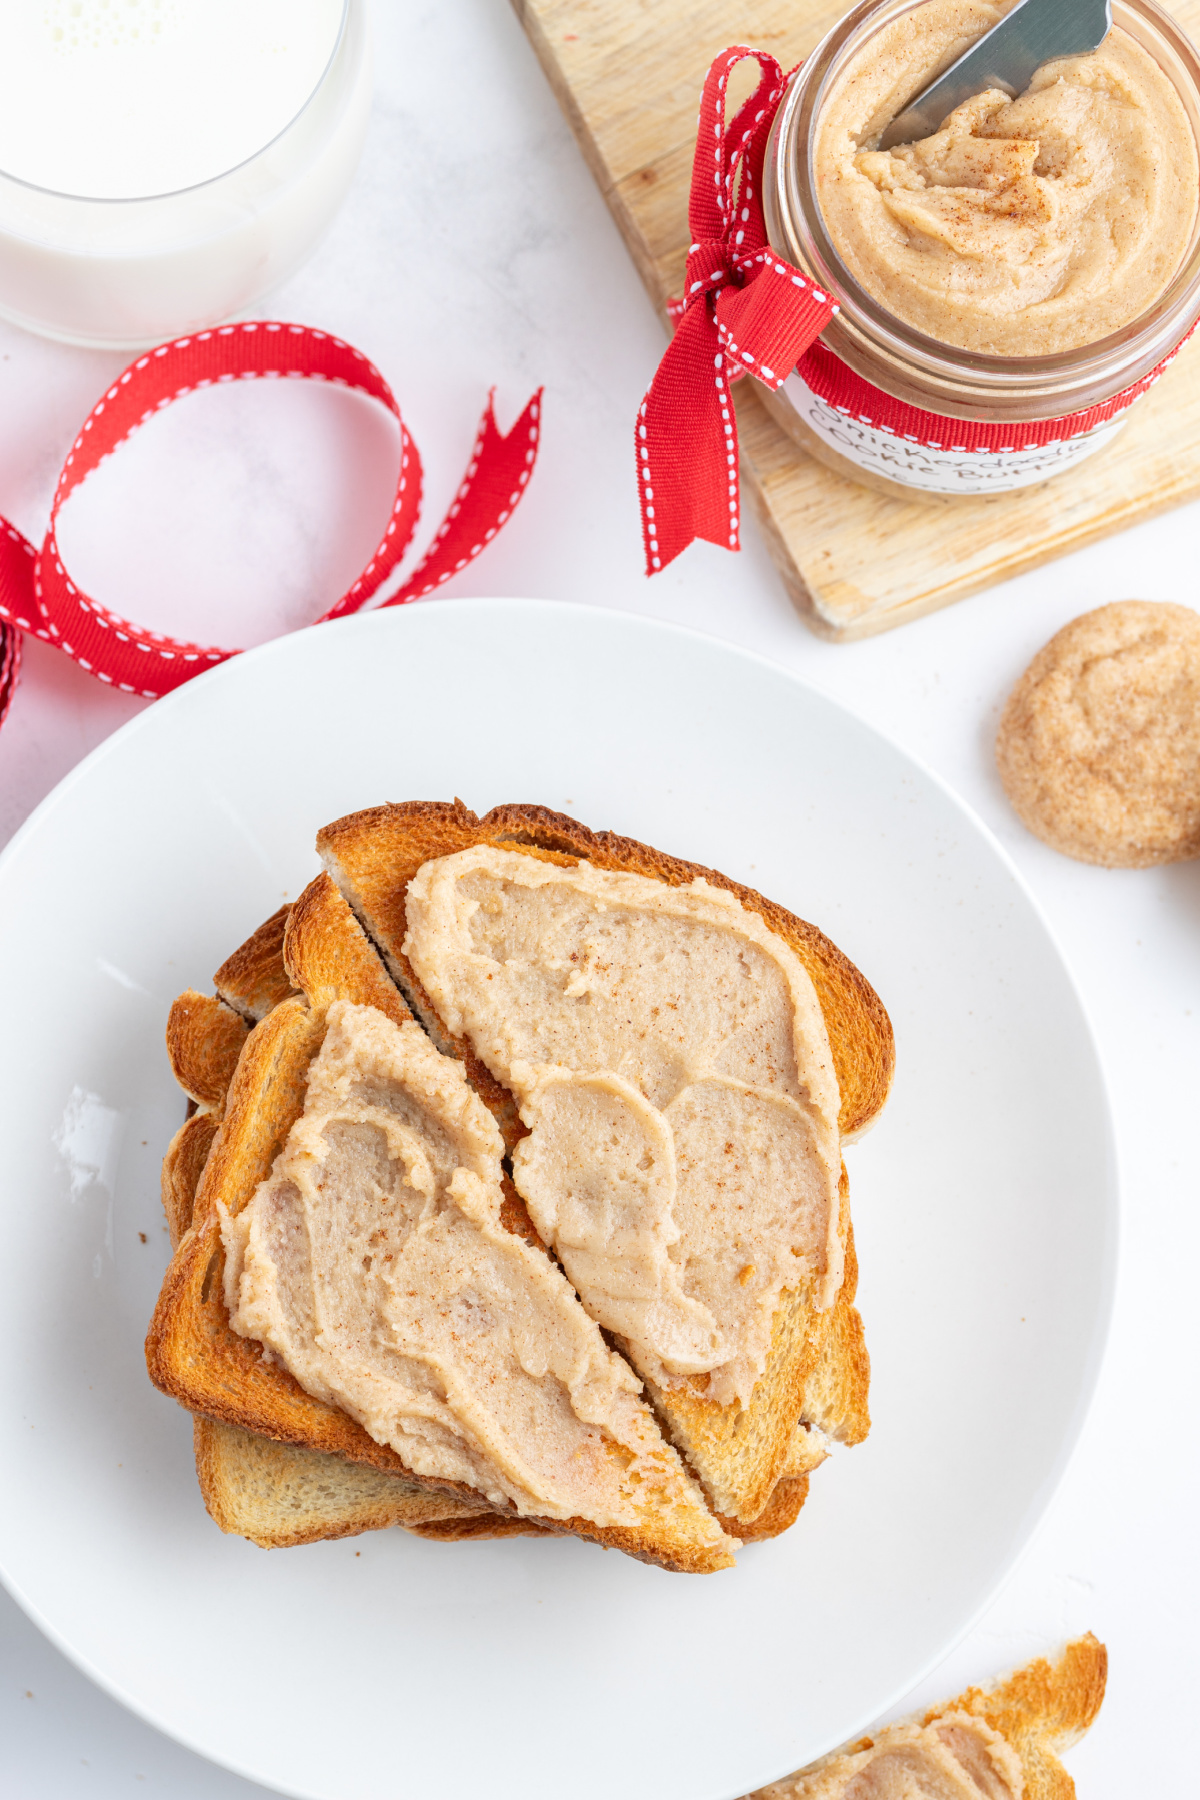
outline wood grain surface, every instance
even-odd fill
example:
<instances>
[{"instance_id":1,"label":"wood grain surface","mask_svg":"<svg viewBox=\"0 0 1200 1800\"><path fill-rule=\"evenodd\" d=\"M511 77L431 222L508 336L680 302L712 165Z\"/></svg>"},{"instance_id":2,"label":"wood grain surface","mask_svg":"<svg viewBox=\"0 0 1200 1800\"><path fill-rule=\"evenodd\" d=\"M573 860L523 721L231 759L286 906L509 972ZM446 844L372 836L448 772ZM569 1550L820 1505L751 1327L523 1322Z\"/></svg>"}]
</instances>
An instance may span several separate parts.
<instances>
[{"instance_id":1,"label":"wood grain surface","mask_svg":"<svg viewBox=\"0 0 1200 1800\"><path fill-rule=\"evenodd\" d=\"M1200 494L1200 352L1190 344L1136 409L1116 442L1075 469L1029 491L977 499L899 501L828 470L799 449L769 415L757 383L745 379L736 389L743 478L789 592L807 623L822 636L843 640L865 637L926 613ZM688 243L687 202L700 86L709 63L723 47L740 42L769 51L787 68L808 53L846 8L819 0L512 0L649 292L665 318L665 300L681 291ZM1200 0L1171 9L1193 36L1200 36Z\"/></svg>"}]
</instances>

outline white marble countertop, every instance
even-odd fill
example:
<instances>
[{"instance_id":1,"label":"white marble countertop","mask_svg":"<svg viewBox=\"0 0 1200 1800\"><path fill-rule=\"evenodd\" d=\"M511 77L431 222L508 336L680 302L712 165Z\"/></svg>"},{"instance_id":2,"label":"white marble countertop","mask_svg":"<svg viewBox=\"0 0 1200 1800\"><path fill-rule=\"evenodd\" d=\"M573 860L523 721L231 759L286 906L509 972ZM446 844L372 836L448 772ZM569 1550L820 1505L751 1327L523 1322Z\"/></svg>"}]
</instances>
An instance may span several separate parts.
<instances>
[{"instance_id":1,"label":"white marble countertop","mask_svg":"<svg viewBox=\"0 0 1200 1800\"><path fill-rule=\"evenodd\" d=\"M393 385L426 464L428 504L418 548L452 497L489 385L506 426L537 384L545 384L544 440L535 480L507 530L446 593L554 596L684 622L757 651L805 675L924 759L971 802L1013 856L1049 918L1093 1020L1111 1089L1123 1168L1125 1228L1116 1321L1098 1395L1071 1467L1028 1553L996 1602L909 1704L934 1701L1089 1627L1110 1645L1110 1691L1099 1723L1068 1759L1083 1800L1184 1792L1194 1780L1181 1726L1194 1705L1194 1620L1200 1607L1200 1470L1189 1377L1195 1357L1190 1295L1200 1245L1195 1139L1196 1008L1200 1002L1200 864L1117 874L1068 863L1026 835L1008 810L991 762L994 725L1007 690L1035 651L1068 618L1107 601L1135 597L1200 605L1199 509L1190 506L903 629L855 646L820 643L798 621L752 522L740 557L700 544L651 584L643 578L631 451L635 409L663 347L660 327L515 18L503 0L376 0L377 96L363 163L343 213L307 268L260 310L334 330L368 353ZM216 642L256 642L317 616L365 562L395 468L386 428L368 407L299 384L267 390L258 384L173 407L89 482L63 518L62 543L81 583L148 626ZM160 1736L98 1690L47 1643L0 1589L0 1790L43 1800L159 1793L175 1800L229 1800L263 1791ZM126 359L57 346L0 325L0 512L40 538L58 470L80 421ZM31 641L13 712L0 737L0 842L88 750L145 703L106 691L59 654Z\"/></svg>"}]
</instances>

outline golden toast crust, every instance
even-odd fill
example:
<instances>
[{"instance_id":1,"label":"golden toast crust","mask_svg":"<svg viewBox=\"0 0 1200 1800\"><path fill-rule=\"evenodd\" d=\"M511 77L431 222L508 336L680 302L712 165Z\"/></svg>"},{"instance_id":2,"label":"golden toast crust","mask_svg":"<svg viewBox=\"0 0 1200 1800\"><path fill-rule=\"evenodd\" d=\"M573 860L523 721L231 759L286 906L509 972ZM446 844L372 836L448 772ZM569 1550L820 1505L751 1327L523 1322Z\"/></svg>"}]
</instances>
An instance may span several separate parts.
<instances>
[{"instance_id":1,"label":"golden toast crust","mask_svg":"<svg viewBox=\"0 0 1200 1800\"><path fill-rule=\"evenodd\" d=\"M196 1113L187 1119L170 1143L162 1165L161 1192L171 1246L174 1251L191 1225L196 1194L219 1124L219 1114L205 1111Z\"/></svg>"},{"instance_id":2,"label":"golden toast crust","mask_svg":"<svg viewBox=\"0 0 1200 1800\"><path fill-rule=\"evenodd\" d=\"M794 1524L807 1498L809 1489L809 1475L803 1474L798 1476L785 1475L777 1482L764 1507L756 1518L747 1523L716 1514L718 1521L729 1535L740 1538L743 1544L766 1541L780 1535Z\"/></svg>"},{"instance_id":3,"label":"golden toast crust","mask_svg":"<svg viewBox=\"0 0 1200 1800\"><path fill-rule=\"evenodd\" d=\"M252 1023L260 1021L276 1005L294 992L282 959L283 940L291 908L285 904L258 928L219 968L214 977L214 986L222 999Z\"/></svg>"},{"instance_id":4,"label":"golden toast crust","mask_svg":"<svg viewBox=\"0 0 1200 1800\"><path fill-rule=\"evenodd\" d=\"M965 1712L984 1720L1007 1739L1020 1756L1025 1775L1024 1800L1075 1800L1075 1783L1058 1758L1090 1728L1103 1702L1107 1678L1107 1649L1092 1633L1069 1643L1054 1661L1040 1657L991 1688L972 1687L954 1701L931 1710L922 1722L928 1724L949 1711Z\"/></svg>"},{"instance_id":5,"label":"golden toast crust","mask_svg":"<svg viewBox=\"0 0 1200 1800\"><path fill-rule=\"evenodd\" d=\"M321 1452L273 1440L230 1424L199 1416L194 1419L194 1439L198 1479L207 1510L222 1530L249 1537L264 1548L289 1547L396 1526L407 1528L437 1521L468 1522L478 1515L451 1498L387 1473L353 1464Z\"/></svg>"},{"instance_id":6,"label":"golden toast crust","mask_svg":"<svg viewBox=\"0 0 1200 1800\"><path fill-rule=\"evenodd\" d=\"M244 1018L219 998L188 989L174 1000L169 1014L166 1035L168 1055L176 1082L199 1107L220 1111L250 1027Z\"/></svg>"},{"instance_id":7,"label":"golden toast crust","mask_svg":"<svg viewBox=\"0 0 1200 1800\"><path fill-rule=\"evenodd\" d=\"M464 1516L435 1520L406 1527L411 1534L433 1541L454 1542L494 1539L519 1536L547 1537L557 1535L546 1526L523 1518L506 1517L491 1512L470 1517Z\"/></svg>"}]
</instances>

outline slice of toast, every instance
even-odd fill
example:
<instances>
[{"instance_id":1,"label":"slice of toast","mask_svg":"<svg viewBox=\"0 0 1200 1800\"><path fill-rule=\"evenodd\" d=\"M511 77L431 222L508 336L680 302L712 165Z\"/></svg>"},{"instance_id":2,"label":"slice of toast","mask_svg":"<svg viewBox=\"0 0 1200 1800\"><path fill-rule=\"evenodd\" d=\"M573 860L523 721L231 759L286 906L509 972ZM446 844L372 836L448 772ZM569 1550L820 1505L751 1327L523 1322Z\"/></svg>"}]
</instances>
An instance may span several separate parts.
<instances>
[{"instance_id":1,"label":"slice of toast","mask_svg":"<svg viewBox=\"0 0 1200 1800\"><path fill-rule=\"evenodd\" d=\"M569 865L585 860L598 869L632 872L679 887L700 878L729 891L787 944L811 976L824 1016L841 1096L839 1128L844 1139L865 1130L884 1105L895 1064L891 1024L877 995L853 964L818 929L726 876L608 832L595 833L571 819L538 806L504 805L479 818L457 801L380 806L338 820L318 833L318 851L415 1013L440 1048L462 1060L471 1083L494 1114L510 1152L524 1133L514 1097L479 1059L468 1039L450 1034L404 952L407 888L423 864L475 845L492 845ZM844 1168L840 1202L846 1275L834 1306L819 1311L800 1289L787 1291L775 1312L768 1364L747 1406L719 1406L705 1396L706 1377L669 1389L646 1383L663 1429L700 1479L715 1513L744 1531L765 1509L787 1467L797 1420L846 1445L862 1441L869 1428L867 1401L869 1366L860 1316L853 1305L857 1274Z\"/></svg>"},{"instance_id":2,"label":"slice of toast","mask_svg":"<svg viewBox=\"0 0 1200 1800\"><path fill-rule=\"evenodd\" d=\"M197 1474L206 1508L220 1528L268 1548L291 1547L395 1526L423 1531L432 1524L480 1525L479 1535L498 1535L507 1522L492 1513L413 1483L405 1477L362 1466L324 1452L277 1441L235 1425L198 1416L193 1420ZM525 1529L525 1521L512 1522Z\"/></svg>"},{"instance_id":3,"label":"slice of toast","mask_svg":"<svg viewBox=\"0 0 1200 1800\"><path fill-rule=\"evenodd\" d=\"M194 1220L169 1268L147 1340L147 1362L152 1381L195 1413L308 1449L322 1451L451 1495L478 1508L482 1496L462 1483L413 1474L390 1446L377 1442L344 1411L307 1393L278 1362L263 1360L260 1346L232 1331L224 1300L224 1253L217 1205L235 1218L267 1175L303 1106L306 1073L323 1040L326 1010L335 999L374 1008L397 1026L412 1021L408 1009L331 881L324 876L313 882L293 908L285 929L284 961L296 994L278 1001L245 1039L197 1195ZM590 1538L667 1567L701 1572L730 1565L734 1546L715 1524L677 1459L655 1433L658 1487L646 1498L637 1526L598 1526L586 1518L531 1521L549 1529ZM624 1466L626 1453L602 1439L602 1452Z\"/></svg>"},{"instance_id":4,"label":"slice of toast","mask_svg":"<svg viewBox=\"0 0 1200 1800\"><path fill-rule=\"evenodd\" d=\"M232 1424L198 1415L193 1418L197 1475L207 1510L221 1528L268 1548L291 1546L393 1526L406 1527L447 1520L480 1520L482 1534L503 1523L489 1510L420 1487L406 1478L263 1437ZM281 923L290 909L282 909L226 962L218 973L223 990L221 999L188 990L172 1006L167 1029L168 1054L177 1080L197 1109L173 1139L162 1166L163 1201L173 1250L191 1225L196 1192L224 1110L227 1092L256 1007L264 1013L294 991L283 965Z\"/></svg>"},{"instance_id":5,"label":"slice of toast","mask_svg":"<svg viewBox=\"0 0 1200 1800\"><path fill-rule=\"evenodd\" d=\"M286 1445L200 1415L195 1421L197 1465L206 1504L221 1526L267 1545L292 1544L395 1524L416 1526L417 1519L446 1514L432 1535L445 1539L541 1532L530 1523L476 1511L469 1504L415 1488L399 1476L387 1475L323 1452ZM214 979L226 1004L192 992L179 997L167 1037L177 1078L201 1110L179 1132L163 1165L164 1201L175 1245L190 1222L195 1188L213 1138L236 1057L253 1021L296 992L283 963L283 936L290 908L284 907L226 960ZM738 1527L745 1542L772 1537L793 1524L808 1492L808 1475L825 1457L822 1435L798 1426L791 1455L771 1500L752 1524ZM469 1532L456 1528L470 1518L476 1521ZM720 1521L731 1532L735 1521Z\"/></svg>"},{"instance_id":6,"label":"slice of toast","mask_svg":"<svg viewBox=\"0 0 1200 1800\"><path fill-rule=\"evenodd\" d=\"M190 1224L193 1198L221 1118L230 1081L250 1028L247 1022L219 999L189 989L177 998L170 1011L166 1035L168 1055L176 1081L190 1099L189 1116L168 1147L162 1167L161 1194L173 1250Z\"/></svg>"},{"instance_id":7,"label":"slice of toast","mask_svg":"<svg viewBox=\"0 0 1200 1800\"><path fill-rule=\"evenodd\" d=\"M199 1414L194 1419L195 1454L200 1488L208 1511L221 1528L272 1549L398 1526L440 1541L546 1534L542 1527L415 1486L404 1477L375 1470L325 1452L283 1443ZM196 1068L210 1071L204 1107L187 1120L173 1141L163 1162L163 1197L173 1250L191 1224L196 1191L220 1118L236 1059L216 1062L220 1047L240 1047L250 1030L239 1015L240 1036L231 1033L224 1003L189 990L174 1004L168 1028L168 1044L176 1077L195 1102L199 1098ZM809 1473L826 1455L816 1438L799 1427L788 1469L759 1518L742 1531L743 1541L759 1541L779 1534L794 1522L807 1495Z\"/></svg>"},{"instance_id":8,"label":"slice of toast","mask_svg":"<svg viewBox=\"0 0 1200 1800\"><path fill-rule=\"evenodd\" d=\"M991 1687L974 1687L916 1719L886 1728L756 1792L746 1800L842 1800L859 1793L900 1793L901 1787L888 1785L891 1764L900 1783L913 1780L908 1772L915 1758L929 1757L935 1772L947 1777L946 1786L903 1786L903 1793L977 1794L980 1800L1075 1800L1075 1784L1059 1759L1091 1726L1103 1702L1107 1673L1107 1649L1090 1633L1068 1644L1053 1662L1041 1657Z\"/></svg>"},{"instance_id":9,"label":"slice of toast","mask_svg":"<svg viewBox=\"0 0 1200 1800\"><path fill-rule=\"evenodd\" d=\"M283 948L287 924L292 910L290 905L283 905L225 960L213 978L218 996L251 1025L260 1022L274 1006L293 995L296 991L285 966Z\"/></svg>"},{"instance_id":10,"label":"slice of toast","mask_svg":"<svg viewBox=\"0 0 1200 1800\"><path fill-rule=\"evenodd\" d=\"M1053 1662L1041 1657L990 1688L970 1688L955 1701L926 1715L927 1724L953 1710L987 1722L1010 1743L1020 1758L1025 1781L1024 1800L1073 1800L1076 1785L1058 1759L1088 1731L1103 1703L1107 1677L1107 1649L1090 1633L1068 1644Z\"/></svg>"}]
</instances>

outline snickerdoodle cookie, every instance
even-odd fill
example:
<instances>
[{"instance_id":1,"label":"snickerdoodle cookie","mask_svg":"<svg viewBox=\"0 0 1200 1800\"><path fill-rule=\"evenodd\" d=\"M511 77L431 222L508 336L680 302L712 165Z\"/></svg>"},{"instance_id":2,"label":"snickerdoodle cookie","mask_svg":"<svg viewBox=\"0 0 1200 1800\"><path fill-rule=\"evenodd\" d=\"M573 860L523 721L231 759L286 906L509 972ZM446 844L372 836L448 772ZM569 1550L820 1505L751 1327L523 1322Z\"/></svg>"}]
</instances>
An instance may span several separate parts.
<instances>
[{"instance_id":1,"label":"snickerdoodle cookie","mask_svg":"<svg viewBox=\"0 0 1200 1800\"><path fill-rule=\"evenodd\" d=\"M1105 606L1072 621L1038 653L1010 696L997 732L997 764L1004 787L1022 823L1051 846L1077 859L1111 867L1142 867L1200 857L1200 615L1180 605L1130 601Z\"/></svg>"}]
</instances>

